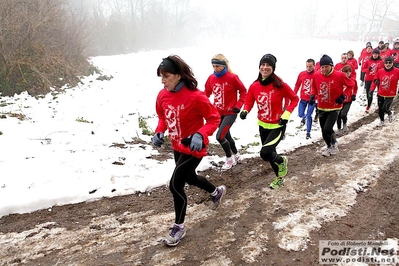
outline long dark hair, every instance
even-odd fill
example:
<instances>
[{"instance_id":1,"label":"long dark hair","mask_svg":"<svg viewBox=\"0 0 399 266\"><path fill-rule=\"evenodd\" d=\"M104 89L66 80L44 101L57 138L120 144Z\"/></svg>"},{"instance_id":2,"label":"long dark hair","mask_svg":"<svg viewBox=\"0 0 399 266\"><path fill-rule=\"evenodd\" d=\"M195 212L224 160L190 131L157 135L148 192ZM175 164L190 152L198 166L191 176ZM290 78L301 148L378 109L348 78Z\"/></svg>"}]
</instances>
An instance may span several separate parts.
<instances>
[{"instance_id":1,"label":"long dark hair","mask_svg":"<svg viewBox=\"0 0 399 266\"><path fill-rule=\"evenodd\" d=\"M273 72L269 77L263 80L262 81L262 76L260 72L258 75L258 77L256 81L259 81L259 83L265 86L269 84L274 84L272 85L278 89L280 89L283 87L283 83L282 79Z\"/></svg>"},{"instance_id":2,"label":"long dark hair","mask_svg":"<svg viewBox=\"0 0 399 266\"><path fill-rule=\"evenodd\" d=\"M193 72L190 66L183 60L178 56L176 55L171 55L163 59L157 70L157 76L159 76L166 73L177 74L181 76L181 80L189 90L196 90L198 85L198 83L194 76Z\"/></svg>"}]
</instances>

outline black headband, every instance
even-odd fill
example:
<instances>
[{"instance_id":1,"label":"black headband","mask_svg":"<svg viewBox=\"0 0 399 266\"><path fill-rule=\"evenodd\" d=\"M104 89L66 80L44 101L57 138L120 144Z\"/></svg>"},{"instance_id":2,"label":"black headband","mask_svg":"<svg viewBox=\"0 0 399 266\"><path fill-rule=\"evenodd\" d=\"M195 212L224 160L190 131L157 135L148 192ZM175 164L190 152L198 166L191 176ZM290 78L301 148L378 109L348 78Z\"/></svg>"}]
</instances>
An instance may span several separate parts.
<instances>
[{"instance_id":1,"label":"black headband","mask_svg":"<svg viewBox=\"0 0 399 266\"><path fill-rule=\"evenodd\" d=\"M164 71L173 74L178 74L178 68L175 62L169 58L163 58L163 60L160 64L157 71L158 77L160 74L160 72Z\"/></svg>"},{"instance_id":2,"label":"black headband","mask_svg":"<svg viewBox=\"0 0 399 266\"><path fill-rule=\"evenodd\" d=\"M227 66L227 64L225 60L212 59L211 62L212 64L219 65Z\"/></svg>"}]
</instances>

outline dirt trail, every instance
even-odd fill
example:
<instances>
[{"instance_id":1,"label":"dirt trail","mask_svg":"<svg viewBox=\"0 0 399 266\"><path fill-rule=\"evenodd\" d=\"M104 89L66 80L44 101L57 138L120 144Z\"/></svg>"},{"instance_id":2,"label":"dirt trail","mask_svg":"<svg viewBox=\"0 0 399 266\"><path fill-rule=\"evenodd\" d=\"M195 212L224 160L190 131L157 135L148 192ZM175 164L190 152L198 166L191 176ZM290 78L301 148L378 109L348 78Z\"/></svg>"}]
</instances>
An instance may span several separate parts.
<instances>
[{"instance_id":1,"label":"dirt trail","mask_svg":"<svg viewBox=\"0 0 399 266\"><path fill-rule=\"evenodd\" d=\"M186 223L187 235L176 248L168 248L159 242L173 222L173 211L172 198L167 188L162 187L147 193L111 198L71 205L59 206L27 214L14 214L0 218L0 265L303 265L318 265L318 241L323 239L382 240L389 238L399 238L399 156L399 119L381 129L375 128L375 112L351 125L349 134L339 138L340 153L336 156L327 158L321 156L322 142L301 147L288 154L289 162L289 173L284 187L278 190L272 190L267 186L273 178L269 165L258 158L243 161L231 170L220 174L213 169L202 172L216 184L226 184L228 191L221 207L216 212L209 209L209 195L194 187L187 187L189 202Z\"/></svg>"}]
</instances>

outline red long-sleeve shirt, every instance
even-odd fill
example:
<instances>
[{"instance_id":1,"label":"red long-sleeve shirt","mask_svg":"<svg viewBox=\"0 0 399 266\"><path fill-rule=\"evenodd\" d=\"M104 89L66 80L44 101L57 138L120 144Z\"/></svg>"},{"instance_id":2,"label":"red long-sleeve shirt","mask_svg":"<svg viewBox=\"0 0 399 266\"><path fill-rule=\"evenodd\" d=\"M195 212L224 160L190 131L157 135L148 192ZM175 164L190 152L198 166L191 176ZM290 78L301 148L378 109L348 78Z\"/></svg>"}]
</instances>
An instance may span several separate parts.
<instances>
[{"instance_id":1,"label":"red long-sleeve shirt","mask_svg":"<svg viewBox=\"0 0 399 266\"><path fill-rule=\"evenodd\" d=\"M213 74L209 76L205 84L205 88L204 93L209 98L213 92L214 96L214 105L217 109L220 115L224 116L225 115L234 113L233 110L235 107L239 109L243 106L247 92L246 88L237 75L229 72L227 72L222 77L217 77Z\"/></svg>"},{"instance_id":2,"label":"red long-sleeve shirt","mask_svg":"<svg viewBox=\"0 0 399 266\"><path fill-rule=\"evenodd\" d=\"M261 85L259 81L255 81L250 85L245 102L243 110L250 112L253 107L254 103L256 102L258 110L258 120L264 123L271 124L278 124L279 120L284 112L283 106L288 112L292 113L295 108L298 104L299 98L294 92L287 84L283 82L283 88L277 88L272 85L274 84Z\"/></svg>"},{"instance_id":3,"label":"red long-sleeve shirt","mask_svg":"<svg viewBox=\"0 0 399 266\"><path fill-rule=\"evenodd\" d=\"M361 72L366 72L367 70L367 68L365 66L366 62L370 60L372 55L372 52L368 53L367 52L366 50L364 54L363 55L363 51L361 57L359 59L359 63L361 63Z\"/></svg>"},{"instance_id":4,"label":"red long-sleeve shirt","mask_svg":"<svg viewBox=\"0 0 399 266\"><path fill-rule=\"evenodd\" d=\"M394 59L394 64L399 64L399 49L397 49L393 48L392 50L391 48L391 55Z\"/></svg>"},{"instance_id":5,"label":"red long-sleeve shirt","mask_svg":"<svg viewBox=\"0 0 399 266\"><path fill-rule=\"evenodd\" d=\"M334 66L334 70L337 71L338 71L342 72L342 68L347 65L351 66L351 64L347 62L348 63L342 64L344 63L340 62L338 63ZM352 70L353 72L353 69Z\"/></svg>"},{"instance_id":6,"label":"red long-sleeve shirt","mask_svg":"<svg viewBox=\"0 0 399 266\"><path fill-rule=\"evenodd\" d=\"M294 89L294 93L297 94L299 90L300 89L301 89L300 94L300 99L308 101L310 100L311 90L311 85L313 76L315 72L315 70L311 71L313 72L304 71L300 72L297 78Z\"/></svg>"},{"instance_id":7,"label":"red long-sleeve shirt","mask_svg":"<svg viewBox=\"0 0 399 266\"><path fill-rule=\"evenodd\" d=\"M354 86L355 81L347 77L345 73L333 70L330 74L326 76L320 72L316 72L313 77L312 88L312 94L314 94L317 100L318 104L318 109L327 111L338 110L342 108L343 104L336 103L336 101L344 92L344 85L346 88L350 88Z\"/></svg>"},{"instance_id":8,"label":"red long-sleeve shirt","mask_svg":"<svg viewBox=\"0 0 399 266\"><path fill-rule=\"evenodd\" d=\"M397 93L397 87L399 79L399 69L394 67L393 67L389 70L384 69L386 68L379 69L374 79L379 81L378 90L377 94L384 97L394 97ZM374 91L374 90L376 86L375 82L372 82L371 90Z\"/></svg>"},{"instance_id":9,"label":"red long-sleeve shirt","mask_svg":"<svg viewBox=\"0 0 399 266\"><path fill-rule=\"evenodd\" d=\"M346 97L346 98L344 102L345 103L353 101L351 99L352 95L354 95L356 96L358 90L358 86L356 80L356 76L352 74L354 73L353 71L351 75L352 76L348 77L354 81L354 85L352 87L348 87L344 86L344 94Z\"/></svg>"},{"instance_id":10,"label":"red long-sleeve shirt","mask_svg":"<svg viewBox=\"0 0 399 266\"><path fill-rule=\"evenodd\" d=\"M358 59L358 63L362 65L364 64L364 59L369 58L372 54L372 48L369 53L368 51L367 53L367 48L363 48Z\"/></svg>"},{"instance_id":11,"label":"red long-sleeve shirt","mask_svg":"<svg viewBox=\"0 0 399 266\"><path fill-rule=\"evenodd\" d=\"M217 110L210 102L203 92L197 89L193 91L183 87L179 92L171 92L163 88L159 93L156 102L156 110L158 117L158 124L155 132L164 132L168 129L168 135L172 145L173 149L182 153L189 154L199 158L207 155L206 148L209 143L208 137L214 133L220 122L220 116ZM189 147L181 144L181 140L190 136L198 131L202 136L205 147L199 151L191 151Z\"/></svg>"},{"instance_id":12,"label":"red long-sleeve shirt","mask_svg":"<svg viewBox=\"0 0 399 266\"><path fill-rule=\"evenodd\" d=\"M380 56L383 61L384 61L385 58L392 55L392 50L388 48L389 49L384 50L386 51L381 50L380 52Z\"/></svg>"},{"instance_id":13,"label":"red long-sleeve shirt","mask_svg":"<svg viewBox=\"0 0 399 266\"><path fill-rule=\"evenodd\" d=\"M373 81L378 70L384 67L383 62L381 59L382 58L373 59L375 58L370 58L369 60L365 62L364 67L365 65L365 73L366 71L365 77L365 81Z\"/></svg>"},{"instance_id":14,"label":"red long-sleeve shirt","mask_svg":"<svg viewBox=\"0 0 399 266\"><path fill-rule=\"evenodd\" d=\"M354 71L358 69L358 62L355 58L351 58L349 59L348 59L347 63L349 63L352 67L352 73L355 72L353 73L357 73Z\"/></svg>"}]
</instances>

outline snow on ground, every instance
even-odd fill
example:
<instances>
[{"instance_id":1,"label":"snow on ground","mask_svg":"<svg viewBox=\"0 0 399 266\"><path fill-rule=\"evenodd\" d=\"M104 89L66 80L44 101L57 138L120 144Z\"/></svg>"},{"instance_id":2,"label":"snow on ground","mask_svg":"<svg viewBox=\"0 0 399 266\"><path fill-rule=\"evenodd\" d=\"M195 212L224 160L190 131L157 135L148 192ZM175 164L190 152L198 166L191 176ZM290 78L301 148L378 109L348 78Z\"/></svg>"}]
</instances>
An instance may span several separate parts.
<instances>
[{"instance_id":1,"label":"snow on ground","mask_svg":"<svg viewBox=\"0 0 399 266\"><path fill-rule=\"evenodd\" d=\"M29 212L53 206L145 191L166 184L174 167L173 159L161 162L146 158L159 152L150 144L151 136L143 135L139 125L139 118L145 118L150 130L155 130L157 120L155 114L155 98L162 85L156 74L156 70L163 57L177 53L192 67L202 90L206 79L213 71L210 60L215 53L224 53L230 61L232 67L247 87L257 78L259 59L266 53L273 53L277 58L276 73L293 88L299 72L305 70L305 62L309 57L317 60L324 53L330 55L335 63L339 62L341 53L354 49L356 59L364 45L363 43L320 40L288 40L278 46L267 42L249 47L249 43L238 43L228 46L198 47L161 51L143 52L124 55L95 57L90 60L107 75L114 77L108 81L97 81L98 75L89 76L78 86L53 95L49 94L42 98L36 99L24 94L0 98L0 114L8 118L0 119L0 146L2 151L0 155L0 217L8 214ZM347 170L351 178L343 178L337 190L326 189L319 192L328 196L321 200L318 194L309 196L309 203L296 212L275 223L275 228L281 232L281 248L296 250L306 248L306 240L311 230L320 227L321 223L345 214L347 210L356 200L356 190L371 183L381 169L392 161L397 152L398 144L393 141L384 151L384 156L371 158L367 156L369 149L381 151L378 147L384 144L385 140L366 133L367 139L363 148L354 152L353 160L342 166L343 176ZM289 151L306 144L320 140L321 135L316 124L310 140L305 140L305 132L297 128L300 120L295 109L288 126L286 139L278 146L279 152ZM238 147L259 142L255 108L245 120L238 119L232 129L232 135L237 138ZM360 86L357 101L353 103L349 115L349 125L364 115L364 91ZM111 144L128 142L137 137L149 143L127 145L127 149L113 148ZM224 161L221 157L211 156L204 159L198 169L203 170L210 167L210 161ZM259 146L251 146L243 156L247 158L258 156ZM353 165L359 160L368 160L367 167L353 171ZM397 138L397 132L393 131L383 131L387 139ZM341 144L349 143L354 136L349 135L341 138ZM373 124L364 126L357 134L372 130ZM319 175L325 169L312 169L308 174ZM21 121L9 114L17 114L26 118ZM287 53L293 49L301 52ZM338 167L332 164L323 167Z\"/></svg>"}]
</instances>

